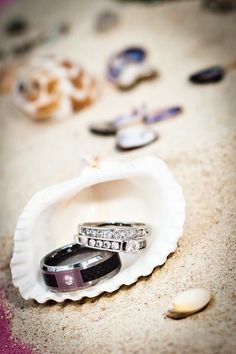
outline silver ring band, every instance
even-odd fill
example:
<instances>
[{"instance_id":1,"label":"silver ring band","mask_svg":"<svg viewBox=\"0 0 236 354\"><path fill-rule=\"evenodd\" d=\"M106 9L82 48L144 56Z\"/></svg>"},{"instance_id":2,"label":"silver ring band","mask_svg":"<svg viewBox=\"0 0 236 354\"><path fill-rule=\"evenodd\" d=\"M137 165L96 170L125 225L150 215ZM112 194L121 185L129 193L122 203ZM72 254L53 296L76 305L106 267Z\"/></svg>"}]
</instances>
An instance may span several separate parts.
<instances>
[{"instance_id":1,"label":"silver ring band","mask_svg":"<svg viewBox=\"0 0 236 354\"><path fill-rule=\"evenodd\" d=\"M135 223L113 222L100 222L98 223L87 223L79 224L78 227L79 231L78 235L75 235L75 242L76 242L83 246L101 250L106 250L115 252L119 252L134 253L146 247L146 237L148 237L150 233L150 227L143 223Z\"/></svg>"},{"instance_id":2,"label":"silver ring band","mask_svg":"<svg viewBox=\"0 0 236 354\"><path fill-rule=\"evenodd\" d=\"M141 223L111 222L91 222L87 223L83 223L78 225L78 233L82 235L97 238L95 237L106 239L126 240L140 238L147 238L150 233L150 228L147 224Z\"/></svg>"},{"instance_id":3,"label":"silver ring band","mask_svg":"<svg viewBox=\"0 0 236 354\"><path fill-rule=\"evenodd\" d=\"M113 252L100 251L82 247L79 244L76 243L68 245L59 248L45 256L41 261L40 265L43 277L45 283L51 290L61 292L68 292L92 286L96 284L103 279L109 279L119 272L121 266L121 262L118 254Z\"/></svg>"},{"instance_id":4,"label":"silver ring band","mask_svg":"<svg viewBox=\"0 0 236 354\"><path fill-rule=\"evenodd\" d=\"M135 253L140 250L146 247L146 240L144 239L128 240L128 241L109 239L93 238L78 234L80 235L75 235L75 242L84 247L86 247L99 250L116 252Z\"/></svg>"}]
</instances>

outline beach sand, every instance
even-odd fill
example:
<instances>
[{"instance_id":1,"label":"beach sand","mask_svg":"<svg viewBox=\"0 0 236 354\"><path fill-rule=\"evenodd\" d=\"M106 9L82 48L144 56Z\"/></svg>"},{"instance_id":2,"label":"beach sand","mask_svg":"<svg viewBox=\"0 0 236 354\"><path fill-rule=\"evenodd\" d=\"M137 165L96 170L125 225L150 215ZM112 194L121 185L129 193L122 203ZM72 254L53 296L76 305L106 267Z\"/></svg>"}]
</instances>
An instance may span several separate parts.
<instances>
[{"instance_id":1,"label":"beach sand","mask_svg":"<svg viewBox=\"0 0 236 354\"><path fill-rule=\"evenodd\" d=\"M0 18L5 20L14 14L26 12L35 27L42 23L48 26L59 19L67 19L73 23L72 33L50 47L39 49L39 53L51 51L77 59L100 79L101 96L97 103L63 122L34 123L13 107L11 97L0 97L1 184L0 269L0 284L5 294L2 300L5 306L12 314L11 327L12 335L27 345L32 348L32 352L47 354L71 353L208 353L235 353L236 347L235 331L236 327L235 289L236 245L235 241L236 220L235 216L236 202L235 158L236 146L235 122L236 102L236 71L229 72L221 83L204 86L194 86L187 82L188 75L196 70L217 64L227 64L236 58L236 11L226 15L212 13L202 9L198 1L186 1L146 6L139 3L122 5L118 2L107 2L65 1L49 2L45 0L38 2L25 0L8 6ZM126 159L153 154L163 159L182 186L186 201L186 221L183 234L176 251L162 267L155 269L152 275L141 279L132 286L125 286L111 294L105 294L93 299L84 299L78 302L50 303L41 305L33 301L24 301L12 284L9 263L12 256L14 230L19 214L31 196L40 189L77 176L79 172L81 158L91 154L99 154L120 159ZM149 147L124 154L116 151L114 139L91 136L87 128L90 122L110 117L129 110L143 102L154 108L180 104L184 106L184 114L155 126L160 135L159 141ZM150 60L160 70L160 78L154 82L146 83L127 93L119 93L102 79L105 61L111 52L130 44L142 44L149 50ZM213 298L204 311L182 320L172 320L165 316L166 308L175 294L191 287L204 287L211 290ZM94 34L93 23L96 12L108 6L120 12L121 18L120 25L105 34ZM12 353L1 347L0 353Z\"/></svg>"}]
</instances>

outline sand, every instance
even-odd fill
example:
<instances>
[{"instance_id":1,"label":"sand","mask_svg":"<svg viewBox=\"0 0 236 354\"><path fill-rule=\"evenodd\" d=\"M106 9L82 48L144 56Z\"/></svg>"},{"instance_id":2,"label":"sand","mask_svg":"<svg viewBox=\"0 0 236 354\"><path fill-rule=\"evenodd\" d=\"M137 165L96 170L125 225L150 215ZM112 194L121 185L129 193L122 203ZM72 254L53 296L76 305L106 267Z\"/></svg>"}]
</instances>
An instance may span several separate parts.
<instances>
[{"instance_id":1,"label":"sand","mask_svg":"<svg viewBox=\"0 0 236 354\"><path fill-rule=\"evenodd\" d=\"M94 105L62 123L36 124L15 109L10 97L0 97L1 145L1 172L0 283L5 293L4 305L12 313L11 330L13 336L32 348L32 352L43 353L187 353L234 353L236 348L235 285L236 248L235 244L236 172L235 153L236 149L235 120L236 105L235 101L236 71L228 74L222 83L203 87L191 86L186 79L189 73L212 64L227 63L235 59L236 12L226 15L214 14L201 9L198 1L186 1L153 6L145 6L141 4L122 6L115 2L107 3L121 12L121 24L106 34L95 36L92 25L96 11L103 8L107 2L99 1L93 3L84 1L33 2L24 0L9 7L1 15L1 22L14 13L27 11L35 27L43 22L48 25L59 18L66 18L74 23L74 31L67 37L40 52L51 51L70 54L100 78L102 92L100 100ZM113 294L104 294L94 299L85 299L78 302L52 303L40 305L33 301L24 301L11 282L9 264L12 254L14 228L21 210L32 195L40 189L78 175L81 157L96 153L123 159L155 154L165 160L183 188L186 201L186 221L183 236L176 251L161 268L155 269L151 276L141 279L134 285L122 288ZM156 126L161 140L147 148L124 154L115 151L113 138L103 139L90 135L87 130L88 123L126 111L143 101L153 108L182 103L185 109L184 115ZM131 43L142 43L149 49L151 61L159 68L161 76L156 82L144 84L129 93L119 93L101 79L104 68L104 62L110 52ZM213 299L204 311L178 322L165 317L165 311L170 301L177 292L192 287L205 287L212 290ZM0 348L0 353L11 353L10 350Z\"/></svg>"}]
</instances>

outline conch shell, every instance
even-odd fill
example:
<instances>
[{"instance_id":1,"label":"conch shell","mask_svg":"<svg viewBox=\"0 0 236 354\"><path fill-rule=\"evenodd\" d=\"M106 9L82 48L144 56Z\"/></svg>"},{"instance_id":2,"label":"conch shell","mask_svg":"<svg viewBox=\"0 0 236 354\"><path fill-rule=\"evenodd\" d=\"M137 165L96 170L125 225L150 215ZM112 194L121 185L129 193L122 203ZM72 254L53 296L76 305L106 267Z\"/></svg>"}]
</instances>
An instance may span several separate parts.
<instances>
[{"instance_id":1,"label":"conch shell","mask_svg":"<svg viewBox=\"0 0 236 354\"><path fill-rule=\"evenodd\" d=\"M112 292L118 289L123 284L129 285L137 281L139 277L149 275L155 267L164 264L169 254L175 251L179 239L182 234L185 215L185 204L182 190L171 174L165 163L154 156L125 161L119 161L112 159L93 158L85 163L79 176L66 182L48 188L36 193L28 203L19 218L15 232L14 239L15 243L11 266L13 284L18 288L24 299L34 299L40 303L50 300L60 302L68 299L76 301L84 297L94 297L104 292ZM39 265L41 258L49 252L63 245L73 242L73 236L77 231L77 223L91 221L136 221L151 224L152 232L147 242L147 247L140 253L133 255L121 254L122 266L121 271L113 278L105 280L90 288L66 293L55 293L46 288L41 275Z\"/></svg>"}]
</instances>

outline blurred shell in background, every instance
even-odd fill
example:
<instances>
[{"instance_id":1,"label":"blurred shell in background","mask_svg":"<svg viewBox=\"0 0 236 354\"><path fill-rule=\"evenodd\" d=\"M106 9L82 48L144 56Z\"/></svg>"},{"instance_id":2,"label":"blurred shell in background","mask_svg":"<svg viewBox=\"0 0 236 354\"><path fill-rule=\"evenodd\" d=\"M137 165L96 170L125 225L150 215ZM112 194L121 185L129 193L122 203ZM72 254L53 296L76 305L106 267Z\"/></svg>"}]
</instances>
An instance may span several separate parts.
<instances>
[{"instance_id":1,"label":"blurred shell in background","mask_svg":"<svg viewBox=\"0 0 236 354\"><path fill-rule=\"evenodd\" d=\"M222 81L225 75L225 71L223 66L218 66L213 66L202 70L190 75L189 80L190 81L195 84L205 84L216 83Z\"/></svg>"},{"instance_id":2,"label":"blurred shell in background","mask_svg":"<svg viewBox=\"0 0 236 354\"><path fill-rule=\"evenodd\" d=\"M228 12L236 8L236 1L234 0L202 0L202 3L204 7L210 10L216 11L219 12Z\"/></svg>"},{"instance_id":3,"label":"blurred shell in background","mask_svg":"<svg viewBox=\"0 0 236 354\"><path fill-rule=\"evenodd\" d=\"M123 151L127 151L143 147L148 145L154 142L158 139L158 135L154 130L150 129L147 128L140 124L134 127L127 127L119 130L117 134L117 149Z\"/></svg>"},{"instance_id":4,"label":"blurred shell in background","mask_svg":"<svg viewBox=\"0 0 236 354\"><path fill-rule=\"evenodd\" d=\"M5 31L8 35L12 36L16 36L24 34L27 31L29 27L29 24L27 20L28 19L18 16L17 17L10 19L7 23L5 27Z\"/></svg>"},{"instance_id":5,"label":"blurred shell in background","mask_svg":"<svg viewBox=\"0 0 236 354\"><path fill-rule=\"evenodd\" d=\"M14 100L17 106L31 118L38 120L42 120L52 118L60 119L68 116L93 103L97 93L95 81L81 66L67 59L61 59L53 57L41 57L33 60L26 65L19 74L17 78L14 90Z\"/></svg>"},{"instance_id":6,"label":"blurred shell in background","mask_svg":"<svg viewBox=\"0 0 236 354\"><path fill-rule=\"evenodd\" d=\"M142 81L153 79L157 77L158 75L157 71L148 63L147 58L147 52L144 48L137 46L131 46L120 51L111 56L108 62L107 67L107 71L106 75L108 80L112 82L115 86L121 90L127 90L131 89L135 86Z\"/></svg>"},{"instance_id":7,"label":"blurred shell in background","mask_svg":"<svg viewBox=\"0 0 236 354\"><path fill-rule=\"evenodd\" d=\"M114 27L119 23L119 15L114 10L108 9L106 9L97 14L97 15L94 26L96 32L104 32L108 31Z\"/></svg>"}]
</instances>

